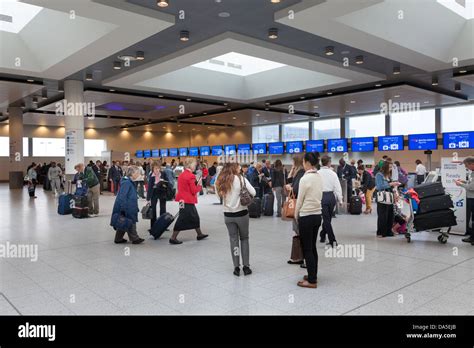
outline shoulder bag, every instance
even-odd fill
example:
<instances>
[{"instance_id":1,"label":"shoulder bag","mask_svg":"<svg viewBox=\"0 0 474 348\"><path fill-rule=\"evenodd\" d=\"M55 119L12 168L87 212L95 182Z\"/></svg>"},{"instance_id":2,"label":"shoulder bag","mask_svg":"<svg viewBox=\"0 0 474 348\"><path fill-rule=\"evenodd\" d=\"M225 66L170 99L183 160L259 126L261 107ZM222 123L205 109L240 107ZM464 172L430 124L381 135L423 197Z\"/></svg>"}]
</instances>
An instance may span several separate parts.
<instances>
[{"instance_id":1,"label":"shoulder bag","mask_svg":"<svg viewBox=\"0 0 474 348\"><path fill-rule=\"evenodd\" d=\"M293 190L291 189L289 193L289 195L286 200L283 204L282 211L282 220L293 220L295 216L296 199Z\"/></svg>"},{"instance_id":2,"label":"shoulder bag","mask_svg":"<svg viewBox=\"0 0 474 348\"><path fill-rule=\"evenodd\" d=\"M245 179L243 180L242 179L242 178L239 174L239 179L241 187L240 194L240 204L243 206L248 206L253 202L253 198L246 186ZM242 180L243 182L243 184L242 185Z\"/></svg>"}]
</instances>

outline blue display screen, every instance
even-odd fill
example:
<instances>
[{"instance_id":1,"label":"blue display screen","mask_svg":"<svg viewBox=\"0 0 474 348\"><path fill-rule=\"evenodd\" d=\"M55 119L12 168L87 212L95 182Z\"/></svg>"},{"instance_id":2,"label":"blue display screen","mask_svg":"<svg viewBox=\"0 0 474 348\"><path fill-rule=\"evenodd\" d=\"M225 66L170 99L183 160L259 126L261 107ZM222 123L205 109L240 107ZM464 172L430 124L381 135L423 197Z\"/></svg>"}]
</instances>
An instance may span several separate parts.
<instances>
[{"instance_id":1,"label":"blue display screen","mask_svg":"<svg viewBox=\"0 0 474 348\"><path fill-rule=\"evenodd\" d=\"M474 148L474 132L470 131L465 132L457 132L443 133L443 149L470 149Z\"/></svg>"},{"instance_id":2,"label":"blue display screen","mask_svg":"<svg viewBox=\"0 0 474 348\"><path fill-rule=\"evenodd\" d=\"M374 151L374 138L372 137L361 137L359 138L352 138L351 141L351 148L352 152L369 152Z\"/></svg>"},{"instance_id":3,"label":"blue display screen","mask_svg":"<svg viewBox=\"0 0 474 348\"><path fill-rule=\"evenodd\" d=\"M309 140L307 141L306 142L306 152L324 152L324 140Z\"/></svg>"},{"instance_id":4,"label":"blue display screen","mask_svg":"<svg viewBox=\"0 0 474 348\"><path fill-rule=\"evenodd\" d=\"M404 149L404 139L403 135L398 135L396 136L386 136L378 137L378 150L381 151L400 151Z\"/></svg>"},{"instance_id":5,"label":"blue display screen","mask_svg":"<svg viewBox=\"0 0 474 348\"><path fill-rule=\"evenodd\" d=\"M210 148L209 146L204 146L200 148L201 157L202 156L210 156L211 153Z\"/></svg>"},{"instance_id":6,"label":"blue display screen","mask_svg":"<svg viewBox=\"0 0 474 348\"><path fill-rule=\"evenodd\" d=\"M257 144L253 144L252 147L253 152L257 154L266 154L267 152L267 144L265 143L255 143Z\"/></svg>"},{"instance_id":7,"label":"blue display screen","mask_svg":"<svg viewBox=\"0 0 474 348\"><path fill-rule=\"evenodd\" d=\"M169 151L169 156L172 157L177 157L178 155L178 149L176 148L170 148Z\"/></svg>"},{"instance_id":8,"label":"blue display screen","mask_svg":"<svg viewBox=\"0 0 474 348\"><path fill-rule=\"evenodd\" d=\"M156 157L160 157L159 154L159 150L157 149L155 149L151 151L151 157L158 158ZM150 156L145 156L148 157Z\"/></svg>"},{"instance_id":9,"label":"blue display screen","mask_svg":"<svg viewBox=\"0 0 474 348\"><path fill-rule=\"evenodd\" d=\"M303 142L301 141L292 141L290 142L286 142L286 153L293 154L298 153L302 153L303 151Z\"/></svg>"},{"instance_id":10,"label":"blue display screen","mask_svg":"<svg viewBox=\"0 0 474 348\"><path fill-rule=\"evenodd\" d=\"M199 156L199 148L197 147L190 147L189 150L189 155L193 157L195 157Z\"/></svg>"},{"instance_id":11,"label":"blue display screen","mask_svg":"<svg viewBox=\"0 0 474 348\"><path fill-rule=\"evenodd\" d=\"M347 150L347 140L346 138L342 138L340 139L328 139L328 152L346 152Z\"/></svg>"},{"instance_id":12,"label":"blue display screen","mask_svg":"<svg viewBox=\"0 0 474 348\"><path fill-rule=\"evenodd\" d=\"M138 158L143 158L144 154L142 150L138 150L140 151L136 151L135 156Z\"/></svg>"},{"instance_id":13,"label":"blue display screen","mask_svg":"<svg viewBox=\"0 0 474 348\"><path fill-rule=\"evenodd\" d=\"M431 134L419 134L409 135L408 138L408 144L409 150L433 150L437 149L437 136L436 132Z\"/></svg>"},{"instance_id":14,"label":"blue display screen","mask_svg":"<svg viewBox=\"0 0 474 348\"><path fill-rule=\"evenodd\" d=\"M224 153L227 155L235 155L236 153L236 145L224 145Z\"/></svg>"},{"instance_id":15,"label":"blue display screen","mask_svg":"<svg viewBox=\"0 0 474 348\"><path fill-rule=\"evenodd\" d=\"M249 144L239 144L238 147L238 153L247 154L249 154L251 150L251 145Z\"/></svg>"},{"instance_id":16,"label":"blue display screen","mask_svg":"<svg viewBox=\"0 0 474 348\"><path fill-rule=\"evenodd\" d=\"M184 156L188 156L188 148L184 147L186 148L180 148L179 150L179 154L180 158L182 156L186 157Z\"/></svg>"},{"instance_id":17,"label":"blue display screen","mask_svg":"<svg viewBox=\"0 0 474 348\"><path fill-rule=\"evenodd\" d=\"M222 146L212 146L211 150L212 156L218 156L222 155L223 149L222 151Z\"/></svg>"},{"instance_id":18,"label":"blue display screen","mask_svg":"<svg viewBox=\"0 0 474 348\"><path fill-rule=\"evenodd\" d=\"M160 157L168 157L168 149L160 149Z\"/></svg>"},{"instance_id":19,"label":"blue display screen","mask_svg":"<svg viewBox=\"0 0 474 348\"><path fill-rule=\"evenodd\" d=\"M284 143L282 142L275 142L273 143L269 143L269 154L283 154L284 152Z\"/></svg>"}]
</instances>

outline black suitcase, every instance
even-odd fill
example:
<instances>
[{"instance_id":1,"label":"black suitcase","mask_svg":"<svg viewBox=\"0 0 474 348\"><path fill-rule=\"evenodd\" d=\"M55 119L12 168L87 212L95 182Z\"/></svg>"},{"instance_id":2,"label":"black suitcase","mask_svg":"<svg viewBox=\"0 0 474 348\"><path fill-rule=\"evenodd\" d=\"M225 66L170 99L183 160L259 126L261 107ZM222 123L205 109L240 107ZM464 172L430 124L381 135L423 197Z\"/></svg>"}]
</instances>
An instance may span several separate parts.
<instances>
[{"instance_id":1,"label":"black suitcase","mask_svg":"<svg viewBox=\"0 0 474 348\"><path fill-rule=\"evenodd\" d=\"M262 202L260 198L258 197L254 197L254 199L252 203L248 206L249 216L251 218L260 218L261 216L261 212Z\"/></svg>"},{"instance_id":2,"label":"black suitcase","mask_svg":"<svg viewBox=\"0 0 474 348\"><path fill-rule=\"evenodd\" d=\"M264 195L263 208L263 215L266 216L273 216L274 212L274 197L273 193L269 193Z\"/></svg>"},{"instance_id":3,"label":"black suitcase","mask_svg":"<svg viewBox=\"0 0 474 348\"><path fill-rule=\"evenodd\" d=\"M362 212L362 201L360 197L358 196L351 196L349 204L349 213L353 215L360 215Z\"/></svg>"},{"instance_id":4,"label":"black suitcase","mask_svg":"<svg viewBox=\"0 0 474 348\"><path fill-rule=\"evenodd\" d=\"M415 214L414 219L414 226L417 231L422 231L440 228L444 227L448 227L457 225L456 218L453 210L448 209L446 210L433 211L428 213L422 214Z\"/></svg>"},{"instance_id":5,"label":"black suitcase","mask_svg":"<svg viewBox=\"0 0 474 348\"><path fill-rule=\"evenodd\" d=\"M165 213L159 217L155 222L152 227L150 233L154 238L155 240L160 238L162 235L166 230L172 223L175 220L179 213L174 216L169 213Z\"/></svg>"},{"instance_id":6,"label":"black suitcase","mask_svg":"<svg viewBox=\"0 0 474 348\"><path fill-rule=\"evenodd\" d=\"M440 182L436 182L434 183L427 183L416 186L414 189L417 193L420 200L424 198L442 195L446 194L444 188Z\"/></svg>"},{"instance_id":7,"label":"black suitcase","mask_svg":"<svg viewBox=\"0 0 474 348\"><path fill-rule=\"evenodd\" d=\"M433 211L444 210L449 209L454 207L453 202L450 195L439 195L441 196L436 196L424 198L420 200L418 207L418 213L421 214L428 213Z\"/></svg>"},{"instance_id":8,"label":"black suitcase","mask_svg":"<svg viewBox=\"0 0 474 348\"><path fill-rule=\"evenodd\" d=\"M79 219L83 218L87 218L89 214L88 207L88 201L86 196L79 196L75 195L74 198L74 205L72 213L73 218L79 218Z\"/></svg>"}]
</instances>

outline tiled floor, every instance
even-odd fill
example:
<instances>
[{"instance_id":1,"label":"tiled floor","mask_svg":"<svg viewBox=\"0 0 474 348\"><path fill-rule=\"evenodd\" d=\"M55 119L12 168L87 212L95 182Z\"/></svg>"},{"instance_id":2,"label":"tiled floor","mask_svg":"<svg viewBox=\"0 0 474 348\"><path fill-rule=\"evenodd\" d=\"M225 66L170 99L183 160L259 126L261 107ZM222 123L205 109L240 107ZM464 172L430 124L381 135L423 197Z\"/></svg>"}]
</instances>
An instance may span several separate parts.
<instances>
[{"instance_id":1,"label":"tiled floor","mask_svg":"<svg viewBox=\"0 0 474 348\"><path fill-rule=\"evenodd\" d=\"M183 232L180 236L184 244L177 246L168 245L169 232L157 242L147 236L148 221L139 221L138 231L147 241L141 245L115 245L109 221L113 196L101 196L101 217L82 220L56 214L55 198L38 188L38 200L29 200L25 191L10 191L4 183L0 187L1 206L0 243L39 244L39 258L37 262L15 258L0 258L0 315L50 314L67 315L79 314L144 315L219 314L253 315L274 314L323 315L392 314L435 315L450 314L474 314L474 247L461 242L461 236L451 235L446 245L439 244L434 233L417 233L409 245L403 237L380 239L375 238L376 215L360 216L340 215L333 222L339 244L363 244L366 258L360 262L353 258L327 258L324 253L324 245L319 244L319 272L317 290L298 288L295 283L304 275L304 270L286 263L289 256L292 233L289 222L269 217L251 220L250 237L252 276L236 278L233 274L228 238L220 206L213 204L217 198L212 195L201 197L198 207L203 231L210 234L209 240L196 241L194 231ZM177 212L177 204L169 203L169 211Z\"/></svg>"}]
</instances>

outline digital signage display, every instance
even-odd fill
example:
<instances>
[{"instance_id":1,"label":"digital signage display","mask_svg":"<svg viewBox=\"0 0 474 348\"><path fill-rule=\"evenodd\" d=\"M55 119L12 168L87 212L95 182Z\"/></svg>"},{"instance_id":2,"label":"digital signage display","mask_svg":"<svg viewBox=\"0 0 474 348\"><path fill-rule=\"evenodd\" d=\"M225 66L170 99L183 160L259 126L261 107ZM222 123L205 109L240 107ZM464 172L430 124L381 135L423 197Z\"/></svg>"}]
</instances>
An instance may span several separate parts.
<instances>
[{"instance_id":1,"label":"digital signage display","mask_svg":"<svg viewBox=\"0 0 474 348\"><path fill-rule=\"evenodd\" d=\"M361 137L359 138L352 138L351 141L351 148L352 152L369 152L374 151L374 138L372 137Z\"/></svg>"},{"instance_id":2,"label":"digital signage display","mask_svg":"<svg viewBox=\"0 0 474 348\"><path fill-rule=\"evenodd\" d=\"M418 134L408 135L408 144L409 150L433 150L437 149L437 134L435 133L431 133L429 134Z\"/></svg>"},{"instance_id":3,"label":"digital signage display","mask_svg":"<svg viewBox=\"0 0 474 348\"><path fill-rule=\"evenodd\" d=\"M219 146L212 146L211 150L212 156L218 156L222 155L223 149L222 151L222 146L218 145Z\"/></svg>"},{"instance_id":4,"label":"digital signage display","mask_svg":"<svg viewBox=\"0 0 474 348\"><path fill-rule=\"evenodd\" d=\"M257 154L266 154L267 152L267 144L265 143L255 143L257 144L253 144L252 147L253 152Z\"/></svg>"},{"instance_id":5,"label":"digital signage display","mask_svg":"<svg viewBox=\"0 0 474 348\"><path fill-rule=\"evenodd\" d=\"M301 153L303 152L303 142L301 141L293 141L289 142L286 142L286 153L292 154Z\"/></svg>"},{"instance_id":6,"label":"digital signage display","mask_svg":"<svg viewBox=\"0 0 474 348\"><path fill-rule=\"evenodd\" d=\"M168 157L168 149L160 149L160 157Z\"/></svg>"},{"instance_id":7,"label":"digital signage display","mask_svg":"<svg viewBox=\"0 0 474 348\"><path fill-rule=\"evenodd\" d=\"M201 156L210 156L211 152L210 147L208 146L202 146L200 149Z\"/></svg>"},{"instance_id":8,"label":"digital signage display","mask_svg":"<svg viewBox=\"0 0 474 348\"><path fill-rule=\"evenodd\" d=\"M138 158L143 158L144 154L142 150L138 150L137 152L136 150L135 156Z\"/></svg>"},{"instance_id":9,"label":"digital signage display","mask_svg":"<svg viewBox=\"0 0 474 348\"><path fill-rule=\"evenodd\" d=\"M269 154L273 154L277 155L285 153L284 152L284 143L282 142L275 142L273 143L269 143Z\"/></svg>"},{"instance_id":10,"label":"digital signage display","mask_svg":"<svg viewBox=\"0 0 474 348\"><path fill-rule=\"evenodd\" d=\"M235 155L236 153L236 145L224 145L224 153L227 155Z\"/></svg>"},{"instance_id":11,"label":"digital signage display","mask_svg":"<svg viewBox=\"0 0 474 348\"><path fill-rule=\"evenodd\" d=\"M347 140L346 138L343 138L339 139L328 139L328 143L327 148L328 146L328 152L346 152L347 150Z\"/></svg>"},{"instance_id":12,"label":"digital signage display","mask_svg":"<svg viewBox=\"0 0 474 348\"><path fill-rule=\"evenodd\" d=\"M249 144L238 144L238 149L237 147L238 153L246 154L249 154L251 151L251 145Z\"/></svg>"},{"instance_id":13,"label":"digital signage display","mask_svg":"<svg viewBox=\"0 0 474 348\"><path fill-rule=\"evenodd\" d=\"M324 140L309 140L307 141L306 142L306 152L324 152Z\"/></svg>"},{"instance_id":14,"label":"digital signage display","mask_svg":"<svg viewBox=\"0 0 474 348\"><path fill-rule=\"evenodd\" d=\"M381 151L400 151L404 149L404 137L401 135L397 135L395 136L384 136L378 137L378 150Z\"/></svg>"},{"instance_id":15,"label":"digital signage display","mask_svg":"<svg viewBox=\"0 0 474 348\"><path fill-rule=\"evenodd\" d=\"M153 150L145 150L144 152L144 156L147 157L159 157L159 150L157 149Z\"/></svg>"},{"instance_id":16,"label":"digital signage display","mask_svg":"<svg viewBox=\"0 0 474 348\"><path fill-rule=\"evenodd\" d=\"M197 147L190 147L189 150L189 156L194 157L195 157L199 156L199 148Z\"/></svg>"},{"instance_id":17,"label":"digital signage display","mask_svg":"<svg viewBox=\"0 0 474 348\"><path fill-rule=\"evenodd\" d=\"M169 156L172 157L177 157L178 155L178 149L176 148L170 148L169 151Z\"/></svg>"},{"instance_id":18,"label":"digital signage display","mask_svg":"<svg viewBox=\"0 0 474 348\"><path fill-rule=\"evenodd\" d=\"M470 149L474 148L474 131L467 131L465 132L457 132L443 133L443 149Z\"/></svg>"},{"instance_id":19,"label":"digital signage display","mask_svg":"<svg viewBox=\"0 0 474 348\"><path fill-rule=\"evenodd\" d=\"M179 148L179 154L180 158L182 156L186 157L184 156L188 156L188 148L186 147L182 148Z\"/></svg>"}]
</instances>

